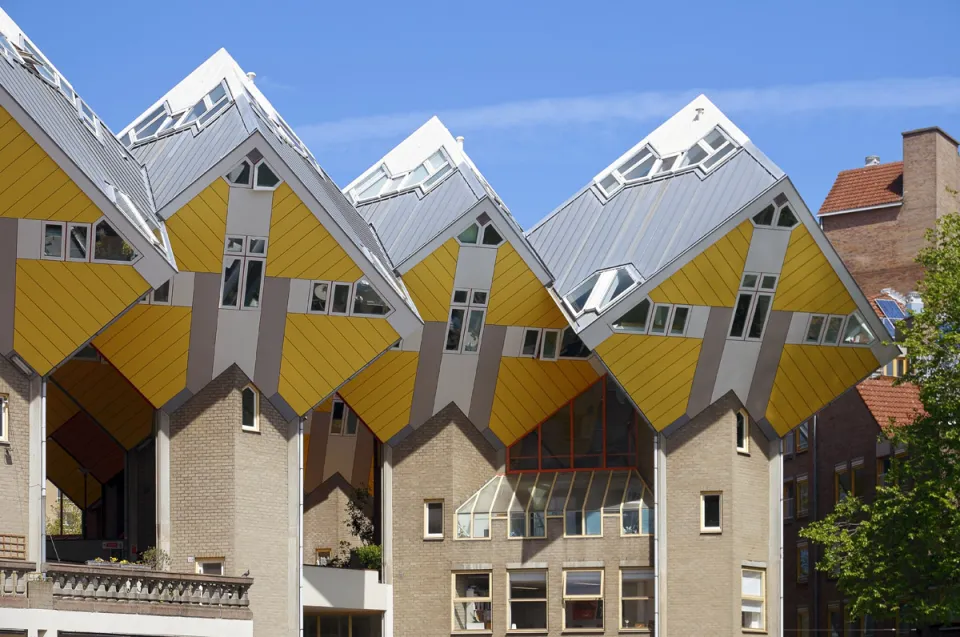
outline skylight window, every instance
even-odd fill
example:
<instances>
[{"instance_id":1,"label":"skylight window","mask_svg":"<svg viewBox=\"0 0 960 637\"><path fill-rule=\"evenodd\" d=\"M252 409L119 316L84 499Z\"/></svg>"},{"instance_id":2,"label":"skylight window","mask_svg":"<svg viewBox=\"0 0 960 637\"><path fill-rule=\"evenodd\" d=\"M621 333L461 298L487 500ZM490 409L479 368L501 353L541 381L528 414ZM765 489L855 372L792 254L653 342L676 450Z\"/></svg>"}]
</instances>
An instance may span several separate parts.
<instances>
[{"instance_id":1,"label":"skylight window","mask_svg":"<svg viewBox=\"0 0 960 637\"><path fill-rule=\"evenodd\" d=\"M162 246L162 233L158 221L150 214L145 215L140 212L135 205L125 193L114 186L109 185L113 200L117 207L132 224L150 241L155 245Z\"/></svg>"},{"instance_id":2,"label":"skylight window","mask_svg":"<svg viewBox=\"0 0 960 637\"><path fill-rule=\"evenodd\" d=\"M22 63L22 58L16 49L4 35L0 32L0 51L12 62L17 62Z\"/></svg>"},{"instance_id":3,"label":"skylight window","mask_svg":"<svg viewBox=\"0 0 960 637\"><path fill-rule=\"evenodd\" d=\"M564 297L565 302L572 313L577 316L589 311L597 312L601 311L639 283L641 279L631 266L618 266L618 267L594 273Z\"/></svg>"},{"instance_id":4,"label":"skylight window","mask_svg":"<svg viewBox=\"0 0 960 637\"><path fill-rule=\"evenodd\" d=\"M734 144L719 128L715 128L687 150L679 167L684 168L699 165L706 171L711 169L734 150Z\"/></svg>"},{"instance_id":5,"label":"skylight window","mask_svg":"<svg viewBox=\"0 0 960 637\"><path fill-rule=\"evenodd\" d=\"M463 245L479 245L491 247L497 247L504 241L502 236L491 222L487 221L486 223L481 224L477 222L472 223L458 235L458 241Z\"/></svg>"},{"instance_id":6,"label":"skylight window","mask_svg":"<svg viewBox=\"0 0 960 637\"><path fill-rule=\"evenodd\" d=\"M263 158L254 164L249 158L245 158L223 177L233 186L252 188L256 190L275 190L282 181Z\"/></svg>"},{"instance_id":7,"label":"skylight window","mask_svg":"<svg viewBox=\"0 0 960 637\"><path fill-rule=\"evenodd\" d=\"M34 68L41 77L55 87L59 87L59 75L39 50L23 35L20 40L27 55L21 56L24 61Z\"/></svg>"},{"instance_id":8,"label":"skylight window","mask_svg":"<svg viewBox=\"0 0 960 637\"><path fill-rule=\"evenodd\" d=\"M351 198L356 202L366 201L413 189L419 187L424 194L441 181L447 175L453 171L452 164L442 149L435 152L423 162L408 172L395 175L389 174L385 166L379 167L350 191Z\"/></svg>"},{"instance_id":9,"label":"skylight window","mask_svg":"<svg viewBox=\"0 0 960 637\"><path fill-rule=\"evenodd\" d=\"M162 104L142 118L133 127L121 140L126 145L150 139L172 130L195 123L199 126L203 126L211 120L231 103L225 80L221 82L202 98L190 109L176 113L171 112L167 103Z\"/></svg>"}]
</instances>

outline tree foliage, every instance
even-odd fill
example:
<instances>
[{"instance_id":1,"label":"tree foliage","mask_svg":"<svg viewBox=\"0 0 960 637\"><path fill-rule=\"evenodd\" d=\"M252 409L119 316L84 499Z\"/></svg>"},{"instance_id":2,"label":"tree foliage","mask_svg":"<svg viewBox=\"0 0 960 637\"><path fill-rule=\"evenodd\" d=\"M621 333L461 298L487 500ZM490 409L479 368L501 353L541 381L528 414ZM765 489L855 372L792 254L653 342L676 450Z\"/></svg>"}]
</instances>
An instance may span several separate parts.
<instances>
[{"instance_id":1,"label":"tree foliage","mask_svg":"<svg viewBox=\"0 0 960 637\"><path fill-rule=\"evenodd\" d=\"M877 619L897 617L916 626L932 626L960 617L960 429L957 424L960 413L960 216L954 214L941 218L936 228L928 232L928 244L916 258L926 271L918 287L925 306L903 329L909 372L899 382L917 384L926 414L918 414L912 424L896 427L890 423L885 432L896 449L906 449L907 455L894 459L883 486L878 486L875 499L870 504L852 497L838 504L834 513L802 530L801 535L822 546L823 556L816 568L835 575L853 616L870 615Z\"/></svg>"}]
</instances>

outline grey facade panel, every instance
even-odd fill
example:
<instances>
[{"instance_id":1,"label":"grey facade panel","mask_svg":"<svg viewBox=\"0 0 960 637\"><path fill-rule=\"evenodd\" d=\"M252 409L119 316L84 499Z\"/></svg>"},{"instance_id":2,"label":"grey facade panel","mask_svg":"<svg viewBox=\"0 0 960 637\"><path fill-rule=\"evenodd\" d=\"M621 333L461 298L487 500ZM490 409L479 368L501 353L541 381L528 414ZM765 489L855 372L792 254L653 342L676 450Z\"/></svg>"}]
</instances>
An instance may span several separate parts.
<instances>
[{"instance_id":1,"label":"grey facade panel","mask_svg":"<svg viewBox=\"0 0 960 637\"><path fill-rule=\"evenodd\" d=\"M480 200L470 187L461 168L447 178L439 185L422 197L415 191L369 203L358 208L358 212L375 228L393 262L401 263Z\"/></svg>"},{"instance_id":2,"label":"grey facade panel","mask_svg":"<svg viewBox=\"0 0 960 637\"><path fill-rule=\"evenodd\" d=\"M14 340L14 331L16 288L16 270L18 231L18 220L11 218L0 218L0 356L9 354L13 348Z\"/></svg>"},{"instance_id":3,"label":"grey facade panel","mask_svg":"<svg viewBox=\"0 0 960 637\"><path fill-rule=\"evenodd\" d=\"M194 293L191 320L190 337L186 383L189 390L199 393L213 378L213 371L219 311L220 275L212 273L196 273L194 280Z\"/></svg>"},{"instance_id":4,"label":"grey facade panel","mask_svg":"<svg viewBox=\"0 0 960 637\"><path fill-rule=\"evenodd\" d=\"M290 285L290 279L270 277L266 277L264 281L263 300L260 319L255 371L253 380L263 394L270 395L277 393L278 389Z\"/></svg>"},{"instance_id":5,"label":"grey facade panel","mask_svg":"<svg viewBox=\"0 0 960 637\"><path fill-rule=\"evenodd\" d=\"M94 136L79 117L76 109L60 91L17 63L11 63L0 59L0 86L8 93L105 195L107 183L113 184L124 191L140 210L153 212L154 207L140 166L106 126L101 124L101 141Z\"/></svg>"},{"instance_id":6,"label":"grey facade panel","mask_svg":"<svg viewBox=\"0 0 960 637\"><path fill-rule=\"evenodd\" d=\"M528 233L527 238L556 277L556 288L562 296L596 270L632 262L646 279L688 249L776 181L770 170L751 153L741 150L704 178L695 172L688 172L626 188L604 204L591 189L586 189Z\"/></svg>"}]
</instances>

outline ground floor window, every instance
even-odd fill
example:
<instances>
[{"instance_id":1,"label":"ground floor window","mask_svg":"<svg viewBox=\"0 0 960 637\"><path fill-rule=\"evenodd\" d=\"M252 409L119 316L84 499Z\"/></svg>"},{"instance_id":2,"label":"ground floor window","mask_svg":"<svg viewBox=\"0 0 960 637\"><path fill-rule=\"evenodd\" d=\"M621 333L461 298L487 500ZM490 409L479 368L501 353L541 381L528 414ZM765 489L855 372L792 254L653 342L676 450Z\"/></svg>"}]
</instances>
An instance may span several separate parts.
<instances>
[{"instance_id":1,"label":"ground floor window","mask_svg":"<svg viewBox=\"0 0 960 637\"><path fill-rule=\"evenodd\" d=\"M620 591L621 603L620 630L634 630L647 631L652 630L654 618L654 572L650 569L622 569Z\"/></svg>"},{"instance_id":2,"label":"ground floor window","mask_svg":"<svg viewBox=\"0 0 960 637\"><path fill-rule=\"evenodd\" d=\"M603 598L603 570L568 570L563 572L563 630L580 629L602 629L604 625Z\"/></svg>"},{"instance_id":3,"label":"ground floor window","mask_svg":"<svg viewBox=\"0 0 960 637\"><path fill-rule=\"evenodd\" d=\"M331 614L330 615L304 616L304 637L382 637L382 614Z\"/></svg>"},{"instance_id":4,"label":"ground floor window","mask_svg":"<svg viewBox=\"0 0 960 637\"><path fill-rule=\"evenodd\" d=\"M547 618L547 606L548 592L546 571L516 571L508 573L509 587L508 620L508 629L513 630L535 630L540 629L546 631L548 627Z\"/></svg>"},{"instance_id":5,"label":"ground floor window","mask_svg":"<svg viewBox=\"0 0 960 637\"><path fill-rule=\"evenodd\" d=\"M487 632L492 630L492 611L490 579L492 575L488 572L462 572L453 574L453 599L452 628L454 632L465 632L476 631Z\"/></svg>"}]
</instances>

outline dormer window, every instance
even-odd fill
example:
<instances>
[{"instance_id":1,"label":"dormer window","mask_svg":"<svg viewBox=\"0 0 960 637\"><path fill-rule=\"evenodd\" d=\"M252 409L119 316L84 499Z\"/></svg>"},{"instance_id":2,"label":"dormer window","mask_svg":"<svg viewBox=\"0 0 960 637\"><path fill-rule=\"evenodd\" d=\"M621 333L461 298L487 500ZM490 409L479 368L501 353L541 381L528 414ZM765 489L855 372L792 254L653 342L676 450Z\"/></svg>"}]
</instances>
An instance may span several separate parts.
<instances>
[{"instance_id":1,"label":"dormer window","mask_svg":"<svg viewBox=\"0 0 960 637\"><path fill-rule=\"evenodd\" d=\"M573 315L578 316L589 311L600 312L640 282L641 278L632 265L625 265L594 273L565 296L564 300Z\"/></svg>"},{"instance_id":2,"label":"dormer window","mask_svg":"<svg viewBox=\"0 0 960 637\"><path fill-rule=\"evenodd\" d=\"M418 188L425 194L430 190L447 175L453 171L452 165L444 150L440 149L410 171L391 175L383 164L350 191L351 198L356 202L366 201Z\"/></svg>"},{"instance_id":3,"label":"dormer window","mask_svg":"<svg viewBox=\"0 0 960 637\"><path fill-rule=\"evenodd\" d=\"M764 208L752 218L754 225L760 227L771 227L781 229L791 229L798 225L799 221L798 217L792 210L788 203L787 199L783 195L779 195L774 202Z\"/></svg>"},{"instance_id":4,"label":"dormer window","mask_svg":"<svg viewBox=\"0 0 960 637\"><path fill-rule=\"evenodd\" d=\"M458 235L457 239L461 245L479 245L493 247L499 246L503 241L503 237L495 227L492 222L488 221L482 224L478 221L471 224Z\"/></svg>"},{"instance_id":5,"label":"dormer window","mask_svg":"<svg viewBox=\"0 0 960 637\"><path fill-rule=\"evenodd\" d=\"M252 187L252 176L253 172L251 163L245 159L226 175L227 181L233 185Z\"/></svg>"},{"instance_id":6,"label":"dormer window","mask_svg":"<svg viewBox=\"0 0 960 637\"><path fill-rule=\"evenodd\" d=\"M717 126L687 150L679 167L689 167L700 165L704 171L708 171L718 164L722 159L733 151L735 147L732 141Z\"/></svg>"},{"instance_id":7,"label":"dormer window","mask_svg":"<svg viewBox=\"0 0 960 637\"><path fill-rule=\"evenodd\" d=\"M186 125L196 121L202 126L210 120L229 103L229 95L227 90L225 81L222 81L202 98L189 110L184 118L178 124L178 126Z\"/></svg>"},{"instance_id":8,"label":"dormer window","mask_svg":"<svg viewBox=\"0 0 960 637\"><path fill-rule=\"evenodd\" d=\"M162 104L140 119L127 134L121 138L121 142L128 146L133 143L146 140L175 129L195 123L201 127L210 121L231 103L230 96L224 79L204 96L191 108L185 111L172 113L167 103Z\"/></svg>"},{"instance_id":9,"label":"dormer window","mask_svg":"<svg viewBox=\"0 0 960 637\"><path fill-rule=\"evenodd\" d=\"M254 164L249 158L245 158L224 176L226 180L231 186L249 188L257 190L275 190L282 181L262 158Z\"/></svg>"},{"instance_id":10,"label":"dormer window","mask_svg":"<svg viewBox=\"0 0 960 637\"><path fill-rule=\"evenodd\" d=\"M261 190L275 190L279 185L281 180L262 159L255 167L255 180L254 189Z\"/></svg>"}]
</instances>

